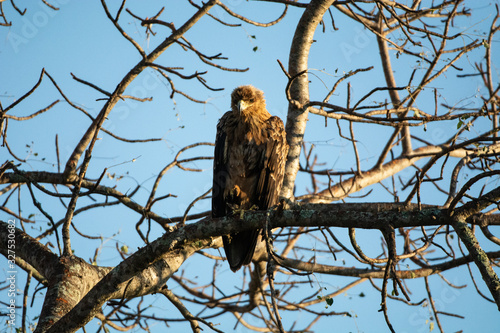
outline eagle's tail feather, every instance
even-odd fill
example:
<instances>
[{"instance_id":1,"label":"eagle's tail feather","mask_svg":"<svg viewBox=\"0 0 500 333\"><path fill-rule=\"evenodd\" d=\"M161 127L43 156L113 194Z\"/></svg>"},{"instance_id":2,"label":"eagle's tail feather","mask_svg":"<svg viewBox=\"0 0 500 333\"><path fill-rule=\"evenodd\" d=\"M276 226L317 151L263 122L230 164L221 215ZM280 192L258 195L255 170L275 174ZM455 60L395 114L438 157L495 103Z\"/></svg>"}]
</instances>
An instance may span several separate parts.
<instances>
[{"instance_id":1,"label":"eagle's tail feather","mask_svg":"<svg viewBox=\"0 0 500 333\"><path fill-rule=\"evenodd\" d=\"M255 250L258 237L259 233L259 230L250 230L227 236L223 236L223 240L226 257L232 271L235 272L240 269L242 265L246 265L250 263L252 259Z\"/></svg>"}]
</instances>

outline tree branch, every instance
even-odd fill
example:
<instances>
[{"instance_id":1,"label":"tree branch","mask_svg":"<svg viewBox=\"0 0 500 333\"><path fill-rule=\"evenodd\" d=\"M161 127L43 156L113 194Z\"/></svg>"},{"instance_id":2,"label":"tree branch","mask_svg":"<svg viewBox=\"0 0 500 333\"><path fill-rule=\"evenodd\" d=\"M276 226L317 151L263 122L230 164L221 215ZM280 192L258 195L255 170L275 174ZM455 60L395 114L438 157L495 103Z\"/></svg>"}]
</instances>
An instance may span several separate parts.
<instances>
[{"instance_id":1,"label":"tree branch","mask_svg":"<svg viewBox=\"0 0 500 333\"><path fill-rule=\"evenodd\" d=\"M335 0L312 0L302 15L295 32L290 50L288 74L292 77L299 73L305 72L293 81L290 88L291 98L302 105L309 101L309 88L308 77L306 72L308 68L308 59L310 48L313 42L313 37L317 26L321 21L323 16ZM291 103L289 105L286 126L287 140L289 148L281 197L288 198L292 198L294 185L296 176L299 169L299 160L302 143L306 126L308 111L295 104Z\"/></svg>"}]
</instances>

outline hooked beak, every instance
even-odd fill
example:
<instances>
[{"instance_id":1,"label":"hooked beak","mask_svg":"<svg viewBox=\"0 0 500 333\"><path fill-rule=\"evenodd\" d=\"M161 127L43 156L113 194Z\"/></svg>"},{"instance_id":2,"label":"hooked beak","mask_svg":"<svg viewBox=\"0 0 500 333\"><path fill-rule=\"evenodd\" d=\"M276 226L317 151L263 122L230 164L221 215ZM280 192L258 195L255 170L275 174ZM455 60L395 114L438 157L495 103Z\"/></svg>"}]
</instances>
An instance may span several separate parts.
<instances>
[{"instance_id":1,"label":"hooked beak","mask_svg":"<svg viewBox=\"0 0 500 333\"><path fill-rule=\"evenodd\" d=\"M241 114L249 105L248 103L242 100L241 100L239 101L238 101L237 105L236 105L239 112Z\"/></svg>"}]
</instances>

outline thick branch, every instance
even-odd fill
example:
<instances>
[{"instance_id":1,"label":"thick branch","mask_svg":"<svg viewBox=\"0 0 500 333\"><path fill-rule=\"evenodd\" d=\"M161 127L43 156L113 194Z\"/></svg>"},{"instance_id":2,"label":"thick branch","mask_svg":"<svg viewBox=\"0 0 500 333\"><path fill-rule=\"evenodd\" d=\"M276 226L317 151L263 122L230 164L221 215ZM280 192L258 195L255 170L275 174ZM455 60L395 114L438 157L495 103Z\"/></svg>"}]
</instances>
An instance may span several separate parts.
<instances>
[{"instance_id":1,"label":"thick branch","mask_svg":"<svg viewBox=\"0 0 500 333\"><path fill-rule=\"evenodd\" d=\"M457 234L465 245L479 270L495 301L500 312L500 281L492 266L491 262L485 252L481 247L477 239L472 231L467 225L467 219L471 214L479 212L493 203L497 203L500 202L500 187L499 187L482 196L481 198L469 202L456 211L450 212L453 219L453 226Z\"/></svg>"},{"instance_id":2,"label":"thick branch","mask_svg":"<svg viewBox=\"0 0 500 333\"><path fill-rule=\"evenodd\" d=\"M299 160L301 148L307 121L308 111L300 106L309 101L309 88L308 77L306 72L308 68L308 59L310 48L313 42L314 33L323 16L328 9L336 0L312 0L304 12L297 26L293 39L290 51L289 62L289 74L292 78L299 73L304 72L304 74L298 76L291 85L290 90L290 94L292 99L298 102L298 104L290 103L289 106L286 125L287 141L290 147L289 149L285 174L281 196L287 198L292 198L295 180L299 167Z\"/></svg>"},{"instance_id":3,"label":"thick branch","mask_svg":"<svg viewBox=\"0 0 500 333\"><path fill-rule=\"evenodd\" d=\"M377 165L373 168L363 172L361 176L356 175L318 193L318 196L308 200L310 202L320 203L321 202L330 202L334 200L338 200L376 183L388 178L405 169L411 166L420 159L434 156L444 151L449 147L443 146L428 146L415 149L410 156L401 156L379 167ZM450 154L455 157L462 157L466 156L467 152L462 150L451 151Z\"/></svg>"},{"instance_id":4,"label":"thick branch","mask_svg":"<svg viewBox=\"0 0 500 333\"><path fill-rule=\"evenodd\" d=\"M14 224L0 221L0 247L2 250L2 254L7 253L8 246L9 234L14 233L15 235L15 244L14 242L16 258L22 259L26 263L30 265L41 275L46 278L52 275L53 270L57 263L58 257L47 248L19 229L13 228ZM29 266L25 266L25 268L29 268Z\"/></svg>"},{"instance_id":5,"label":"thick branch","mask_svg":"<svg viewBox=\"0 0 500 333\"><path fill-rule=\"evenodd\" d=\"M491 262L486 252L481 247L477 239L472 231L468 226L462 215L460 218L456 218L453 226L457 234L466 247L479 270L483 279L484 280L492 295L500 312L500 281L495 271L493 270Z\"/></svg>"}]
</instances>

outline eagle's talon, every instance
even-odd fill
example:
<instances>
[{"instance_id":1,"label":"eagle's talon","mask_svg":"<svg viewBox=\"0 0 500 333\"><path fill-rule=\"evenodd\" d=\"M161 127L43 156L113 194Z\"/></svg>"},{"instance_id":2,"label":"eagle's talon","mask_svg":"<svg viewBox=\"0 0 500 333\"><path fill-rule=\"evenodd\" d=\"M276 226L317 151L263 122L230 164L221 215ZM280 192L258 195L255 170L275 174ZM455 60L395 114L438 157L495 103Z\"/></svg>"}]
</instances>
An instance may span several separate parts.
<instances>
[{"instance_id":1,"label":"eagle's talon","mask_svg":"<svg viewBox=\"0 0 500 333\"><path fill-rule=\"evenodd\" d=\"M240 208L237 208L236 205L232 205L231 208L232 208L232 212L231 212L233 216L235 216L239 215L239 219L241 220L243 219L245 210Z\"/></svg>"}]
</instances>

